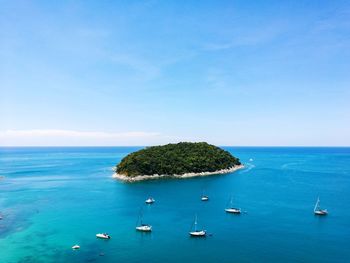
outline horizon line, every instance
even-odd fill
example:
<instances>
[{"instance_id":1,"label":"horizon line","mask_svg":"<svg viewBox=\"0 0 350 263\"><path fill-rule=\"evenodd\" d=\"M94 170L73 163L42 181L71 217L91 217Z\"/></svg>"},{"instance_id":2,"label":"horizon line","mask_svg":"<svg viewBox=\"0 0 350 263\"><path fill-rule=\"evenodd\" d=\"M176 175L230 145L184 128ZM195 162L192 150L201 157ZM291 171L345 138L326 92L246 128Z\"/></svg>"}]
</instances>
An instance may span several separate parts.
<instances>
[{"instance_id":1,"label":"horizon line","mask_svg":"<svg viewBox=\"0 0 350 263\"><path fill-rule=\"evenodd\" d=\"M157 145L108 145L110 146L102 145L83 145L79 146L75 145L49 145L45 146L41 145L28 145L18 146L4 145L0 145L0 148L61 148L94 148L98 148L96 147L103 148L124 147L149 147L167 145L165 144L161 144ZM309 148L350 148L350 145L338 146L334 145L320 145L316 146L306 145L256 145L258 146L250 145L217 145L215 146L222 147L237 147L250 148L248 147L261 148L267 147L274 148L284 148L288 147L293 148L302 148L300 147ZM173 144L171 143L166 143L169 144Z\"/></svg>"}]
</instances>

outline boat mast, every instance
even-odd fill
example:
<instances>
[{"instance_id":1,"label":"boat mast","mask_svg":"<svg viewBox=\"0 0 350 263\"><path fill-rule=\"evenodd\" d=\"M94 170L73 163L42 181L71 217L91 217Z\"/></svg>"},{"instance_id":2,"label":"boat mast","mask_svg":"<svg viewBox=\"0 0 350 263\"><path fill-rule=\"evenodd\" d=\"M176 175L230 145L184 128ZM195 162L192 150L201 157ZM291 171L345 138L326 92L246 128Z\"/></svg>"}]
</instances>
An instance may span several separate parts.
<instances>
[{"instance_id":1,"label":"boat mast","mask_svg":"<svg viewBox=\"0 0 350 263\"><path fill-rule=\"evenodd\" d=\"M195 216L194 229L195 233L197 230L197 213Z\"/></svg>"},{"instance_id":2,"label":"boat mast","mask_svg":"<svg viewBox=\"0 0 350 263\"><path fill-rule=\"evenodd\" d=\"M314 211L318 210L319 206L320 198L319 200L319 196L318 198L314 208Z\"/></svg>"},{"instance_id":3,"label":"boat mast","mask_svg":"<svg viewBox=\"0 0 350 263\"><path fill-rule=\"evenodd\" d=\"M140 225L142 225L143 215L143 210L141 206L140 209L140 210L138 218L137 224L138 226L140 222Z\"/></svg>"}]
</instances>

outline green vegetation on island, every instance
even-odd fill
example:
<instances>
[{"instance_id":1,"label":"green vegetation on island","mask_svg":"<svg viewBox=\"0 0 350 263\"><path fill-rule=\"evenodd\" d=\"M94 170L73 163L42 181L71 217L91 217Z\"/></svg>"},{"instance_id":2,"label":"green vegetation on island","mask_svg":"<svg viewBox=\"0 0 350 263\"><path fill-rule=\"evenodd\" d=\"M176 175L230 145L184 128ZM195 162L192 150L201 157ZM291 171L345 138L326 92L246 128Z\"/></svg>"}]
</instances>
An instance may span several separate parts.
<instances>
[{"instance_id":1,"label":"green vegetation on island","mask_svg":"<svg viewBox=\"0 0 350 263\"><path fill-rule=\"evenodd\" d=\"M131 177L141 175L152 175L156 174L161 175L179 175L189 173L213 172L225 169L228 169L241 164L238 158L236 158L226 151L213 145L203 142L196 143L182 142L175 144L169 144L162 146L155 146L146 148L132 153L123 158L116 168L117 175L119 174Z\"/></svg>"}]
</instances>

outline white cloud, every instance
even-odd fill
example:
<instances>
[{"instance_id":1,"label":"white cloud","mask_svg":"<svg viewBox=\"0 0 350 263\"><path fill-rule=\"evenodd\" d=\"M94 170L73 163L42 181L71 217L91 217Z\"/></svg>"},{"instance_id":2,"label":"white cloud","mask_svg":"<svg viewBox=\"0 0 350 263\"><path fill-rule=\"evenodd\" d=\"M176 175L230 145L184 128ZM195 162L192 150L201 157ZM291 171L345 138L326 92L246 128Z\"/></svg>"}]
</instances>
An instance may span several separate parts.
<instances>
[{"instance_id":1,"label":"white cloud","mask_svg":"<svg viewBox=\"0 0 350 263\"><path fill-rule=\"evenodd\" d=\"M145 132L141 131L123 132L112 132L90 131L59 130L53 129L35 129L33 130L14 130L0 131L0 145L3 146L110 146L117 145L115 146L140 145L149 145L166 143L175 139L169 136L165 136L157 132Z\"/></svg>"}]
</instances>

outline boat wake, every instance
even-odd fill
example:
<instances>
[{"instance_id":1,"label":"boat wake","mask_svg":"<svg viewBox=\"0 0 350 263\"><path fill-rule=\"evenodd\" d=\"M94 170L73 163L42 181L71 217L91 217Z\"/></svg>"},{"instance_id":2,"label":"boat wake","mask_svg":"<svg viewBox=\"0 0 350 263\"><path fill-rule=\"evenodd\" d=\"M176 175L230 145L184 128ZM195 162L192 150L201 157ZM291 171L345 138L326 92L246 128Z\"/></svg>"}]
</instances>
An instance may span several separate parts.
<instances>
[{"instance_id":1,"label":"boat wake","mask_svg":"<svg viewBox=\"0 0 350 263\"><path fill-rule=\"evenodd\" d=\"M287 170L291 169L291 167L290 169L291 165L293 170L295 166L296 168L299 164L300 166L300 162L290 162L292 163L287 163L282 165L281 168L281 170L285 170L289 169Z\"/></svg>"},{"instance_id":2,"label":"boat wake","mask_svg":"<svg viewBox=\"0 0 350 263\"><path fill-rule=\"evenodd\" d=\"M247 164L244 164L245 169L244 169L239 173L243 174L241 173L246 173L253 169L254 167L255 169L255 165L250 163L245 163Z\"/></svg>"}]
</instances>

